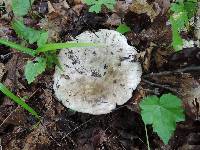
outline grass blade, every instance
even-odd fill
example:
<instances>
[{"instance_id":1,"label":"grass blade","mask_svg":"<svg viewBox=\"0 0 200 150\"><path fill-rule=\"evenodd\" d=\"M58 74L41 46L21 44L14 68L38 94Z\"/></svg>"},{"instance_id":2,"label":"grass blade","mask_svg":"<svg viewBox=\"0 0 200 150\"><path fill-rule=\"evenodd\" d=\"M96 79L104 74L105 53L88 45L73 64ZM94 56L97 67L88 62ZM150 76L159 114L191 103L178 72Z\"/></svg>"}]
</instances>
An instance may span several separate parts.
<instances>
[{"instance_id":1,"label":"grass blade","mask_svg":"<svg viewBox=\"0 0 200 150\"><path fill-rule=\"evenodd\" d=\"M28 105L20 98L15 95L1 83L0 84L0 91L10 98L12 100L21 106L26 110L28 111L37 118L39 119L39 115L36 113L38 112L36 112Z\"/></svg>"},{"instance_id":2,"label":"grass blade","mask_svg":"<svg viewBox=\"0 0 200 150\"><path fill-rule=\"evenodd\" d=\"M35 56L35 51L32 49L25 47L22 46L13 42L7 41L9 40L1 39L0 40L0 44L2 44L10 47L24 53L28 54L32 56Z\"/></svg>"},{"instance_id":3,"label":"grass blade","mask_svg":"<svg viewBox=\"0 0 200 150\"><path fill-rule=\"evenodd\" d=\"M43 46L36 49L36 53L38 53L50 51L59 49L68 48L78 47L82 47L99 46L99 44L91 43L78 43L72 42L68 42L66 43L54 43L46 44Z\"/></svg>"}]
</instances>

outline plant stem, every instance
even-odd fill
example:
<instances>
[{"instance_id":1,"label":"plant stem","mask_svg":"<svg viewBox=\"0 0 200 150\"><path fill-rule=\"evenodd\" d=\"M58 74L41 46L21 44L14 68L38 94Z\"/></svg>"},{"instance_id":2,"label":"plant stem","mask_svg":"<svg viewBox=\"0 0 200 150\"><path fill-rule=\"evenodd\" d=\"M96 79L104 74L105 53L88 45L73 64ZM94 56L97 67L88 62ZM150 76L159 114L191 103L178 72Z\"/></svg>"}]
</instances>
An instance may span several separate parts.
<instances>
[{"instance_id":1,"label":"plant stem","mask_svg":"<svg viewBox=\"0 0 200 150\"><path fill-rule=\"evenodd\" d=\"M146 125L145 123L145 131L147 144L148 150L152 150L150 148L148 136Z\"/></svg>"}]
</instances>

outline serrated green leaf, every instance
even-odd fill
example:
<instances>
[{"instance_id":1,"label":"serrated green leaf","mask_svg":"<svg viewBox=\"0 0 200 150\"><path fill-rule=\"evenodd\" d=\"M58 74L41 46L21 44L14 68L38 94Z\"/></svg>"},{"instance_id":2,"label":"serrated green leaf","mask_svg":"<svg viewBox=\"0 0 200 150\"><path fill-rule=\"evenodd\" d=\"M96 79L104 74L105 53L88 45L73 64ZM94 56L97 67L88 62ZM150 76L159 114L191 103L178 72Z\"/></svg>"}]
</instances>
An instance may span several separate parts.
<instances>
[{"instance_id":1,"label":"serrated green leaf","mask_svg":"<svg viewBox=\"0 0 200 150\"><path fill-rule=\"evenodd\" d=\"M26 40L31 44L35 43L36 41L38 46L38 47L42 46L47 42L48 36L48 32L41 31L33 29L29 27L27 27L22 23L24 22L20 20L16 20L12 22L12 26L15 31L18 35L20 37Z\"/></svg>"},{"instance_id":2,"label":"serrated green leaf","mask_svg":"<svg viewBox=\"0 0 200 150\"><path fill-rule=\"evenodd\" d=\"M16 20L12 22L12 28L14 29L18 36L26 40L31 44L34 44L32 43L36 42L40 35L40 32L31 28L25 26L21 20Z\"/></svg>"},{"instance_id":3,"label":"serrated green leaf","mask_svg":"<svg viewBox=\"0 0 200 150\"><path fill-rule=\"evenodd\" d=\"M93 12L98 13L101 11L101 5L99 5L95 4L97 5L93 5L89 8L89 12Z\"/></svg>"},{"instance_id":4,"label":"serrated green leaf","mask_svg":"<svg viewBox=\"0 0 200 150\"><path fill-rule=\"evenodd\" d=\"M28 83L29 84L33 82L37 76L41 74L41 73L45 71L46 67L46 59L41 57L37 57L36 60L36 62L28 61L25 67L25 78L27 79Z\"/></svg>"},{"instance_id":5,"label":"serrated green leaf","mask_svg":"<svg viewBox=\"0 0 200 150\"><path fill-rule=\"evenodd\" d=\"M84 2L88 5L92 7L89 8L89 12L92 12L99 13L101 10L102 5L104 5L108 8L112 10L114 9L114 4L115 6L116 2L115 0L84 0Z\"/></svg>"},{"instance_id":6,"label":"serrated green leaf","mask_svg":"<svg viewBox=\"0 0 200 150\"><path fill-rule=\"evenodd\" d=\"M37 118L39 118L38 114L36 113L38 112L36 112L27 104L20 98L18 97L14 94L6 87L1 83L0 84L0 91L10 98L12 100L17 103L17 104L21 106L26 110L28 111Z\"/></svg>"},{"instance_id":7,"label":"serrated green leaf","mask_svg":"<svg viewBox=\"0 0 200 150\"><path fill-rule=\"evenodd\" d=\"M12 0L12 9L16 17L17 16L21 17L27 14L30 8L34 1L35 0Z\"/></svg>"},{"instance_id":8,"label":"serrated green leaf","mask_svg":"<svg viewBox=\"0 0 200 150\"><path fill-rule=\"evenodd\" d=\"M125 24L120 24L118 28L115 30L122 34L123 34L127 32L131 31L130 27L129 27Z\"/></svg>"},{"instance_id":9,"label":"serrated green leaf","mask_svg":"<svg viewBox=\"0 0 200 150\"><path fill-rule=\"evenodd\" d=\"M181 104L181 100L177 97L171 94L165 94L161 96L160 99L156 96L151 96L144 98L142 102L140 103L140 107L142 110L141 112L142 118L145 124L152 124L153 128L154 131L158 134L165 144L167 144L174 131L176 127L176 122L184 121L185 119L184 112L183 114L183 109Z\"/></svg>"}]
</instances>

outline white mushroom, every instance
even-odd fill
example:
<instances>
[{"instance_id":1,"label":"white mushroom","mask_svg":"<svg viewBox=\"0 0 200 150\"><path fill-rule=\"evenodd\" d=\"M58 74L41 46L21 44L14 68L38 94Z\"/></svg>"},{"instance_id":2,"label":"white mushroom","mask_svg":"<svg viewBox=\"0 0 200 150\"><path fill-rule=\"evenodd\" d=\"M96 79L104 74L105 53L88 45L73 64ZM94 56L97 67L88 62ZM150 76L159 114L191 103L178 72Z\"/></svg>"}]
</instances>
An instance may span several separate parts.
<instances>
[{"instance_id":1,"label":"white mushroom","mask_svg":"<svg viewBox=\"0 0 200 150\"><path fill-rule=\"evenodd\" d=\"M77 42L85 42L100 43L105 46L99 47L89 47L79 48L63 49L60 51L59 58L60 63L63 69L63 71L57 67L54 76L54 86L55 94L59 101L61 101L66 107L79 112L94 114L96 115L101 114L105 114L111 112L117 105L121 105L128 101L132 97L132 93L140 82L141 78L142 70L140 64L135 60L135 56L137 53L135 48L128 45L127 40L124 36L117 32L112 30L101 29L99 32L91 33L93 32L85 32L76 37Z\"/></svg>"}]
</instances>

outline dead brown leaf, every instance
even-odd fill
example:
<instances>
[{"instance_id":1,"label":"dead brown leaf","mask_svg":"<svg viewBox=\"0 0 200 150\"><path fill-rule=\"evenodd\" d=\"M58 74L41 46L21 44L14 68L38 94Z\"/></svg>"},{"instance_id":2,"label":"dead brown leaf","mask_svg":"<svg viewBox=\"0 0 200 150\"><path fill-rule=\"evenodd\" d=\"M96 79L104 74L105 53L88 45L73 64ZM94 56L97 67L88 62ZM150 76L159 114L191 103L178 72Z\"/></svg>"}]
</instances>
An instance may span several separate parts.
<instances>
[{"instance_id":1,"label":"dead brown leaf","mask_svg":"<svg viewBox=\"0 0 200 150\"><path fill-rule=\"evenodd\" d=\"M159 7L160 5L161 11L162 16L164 14L169 10L170 6L170 0L155 0L155 3L158 3Z\"/></svg>"},{"instance_id":2,"label":"dead brown leaf","mask_svg":"<svg viewBox=\"0 0 200 150\"><path fill-rule=\"evenodd\" d=\"M138 54L138 58L141 60L144 71L149 71L149 68L151 63L152 51L155 45L155 44L151 42L150 45L145 51Z\"/></svg>"},{"instance_id":3,"label":"dead brown leaf","mask_svg":"<svg viewBox=\"0 0 200 150\"><path fill-rule=\"evenodd\" d=\"M113 13L107 20L105 24L111 26L117 26L121 24L121 17L119 16L115 13Z\"/></svg>"},{"instance_id":4,"label":"dead brown leaf","mask_svg":"<svg viewBox=\"0 0 200 150\"><path fill-rule=\"evenodd\" d=\"M28 135L24 140L25 142L25 146L24 144L23 150L28 150L26 149L32 150L36 150L38 145L46 145L50 143L50 139L48 135L45 133L47 133L43 126L41 124L36 128L35 129L35 130Z\"/></svg>"},{"instance_id":5,"label":"dead brown leaf","mask_svg":"<svg viewBox=\"0 0 200 150\"><path fill-rule=\"evenodd\" d=\"M168 59L167 59L170 54L168 50L164 48L161 47L156 50L155 59L157 67L157 68L161 69L165 63L166 64L168 61Z\"/></svg>"},{"instance_id":6,"label":"dead brown leaf","mask_svg":"<svg viewBox=\"0 0 200 150\"><path fill-rule=\"evenodd\" d=\"M129 4L124 1L117 1L113 12L117 13L118 15L127 13L129 8L130 4Z\"/></svg>"},{"instance_id":7,"label":"dead brown leaf","mask_svg":"<svg viewBox=\"0 0 200 150\"><path fill-rule=\"evenodd\" d=\"M148 2L144 0L143 1L139 0L136 0L130 5L129 9L133 12L139 14L141 14L146 13L150 18L152 23L153 21L159 14L161 10L160 9L158 4L156 3L152 4L148 4ZM157 9L154 9L155 8Z\"/></svg>"}]
</instances>

